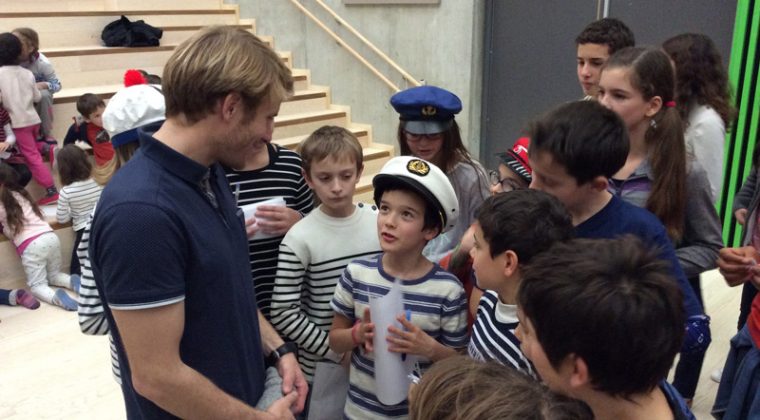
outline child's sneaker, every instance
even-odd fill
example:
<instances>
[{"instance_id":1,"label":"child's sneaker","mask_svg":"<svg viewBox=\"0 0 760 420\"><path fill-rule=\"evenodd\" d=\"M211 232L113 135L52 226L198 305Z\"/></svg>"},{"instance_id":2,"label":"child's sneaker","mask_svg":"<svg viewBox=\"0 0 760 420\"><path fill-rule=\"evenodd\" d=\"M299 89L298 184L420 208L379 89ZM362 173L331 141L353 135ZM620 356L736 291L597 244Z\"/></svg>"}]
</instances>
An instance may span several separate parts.
<instances>
[{"instance_id":1,"label":"child's sneaker","mask_svg":"<svg viewBox=\"0 0 760 420\"><path fill-rule=\"evenodd\" d=\"M59 198L59 194L57 192L51 195L47 195L38 200L37 203L38 205L42 206L55 203L57 202Z\"/></svg>"},{"instance_id":2,"label":"child's sneaker","mask_svg":"<svg viewBox=\"0 0 760 420\"><path fill-rule=\"evenodd\" d=\"M52 303L57 306L61 307L68 311L75 311L78 309L78 305L76 301L72 298L62 289L58 289L55 293Z\"/></svg>"},{"instance_id":3,"label":"child's sneaker","mask_svg":"<svg viewBox=\"0 0 760 420\"><path fill-rule=\"evenodd\" d=\"M23 289L18 289L16 296L16 304L27 308L33 310L40 308L40 303L32 294L28 292Z\"/></svg>"}]
</instances>

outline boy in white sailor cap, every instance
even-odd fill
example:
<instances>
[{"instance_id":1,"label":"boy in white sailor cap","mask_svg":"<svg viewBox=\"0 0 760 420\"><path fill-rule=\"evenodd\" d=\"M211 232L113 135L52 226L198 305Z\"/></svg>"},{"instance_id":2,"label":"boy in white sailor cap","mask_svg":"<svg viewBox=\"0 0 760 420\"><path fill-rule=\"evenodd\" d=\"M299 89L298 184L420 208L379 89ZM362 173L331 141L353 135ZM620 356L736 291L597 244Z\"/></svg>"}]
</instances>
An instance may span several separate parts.
<instances>
[{"instance_id":1,"label":"boy in white sailor cap","mask_svg":"<svg viewBox=\"0 0 760 420\"><path fill-rule=\"evenodd\" d=\"M330 337L330 347L336 352L352 351L349 392L344 411L346 418L403 418L408 412L407 401L391 406L382 404L376 397L373 344L374 326L369 316L369 300L388 293L394 281L399 280L404 298L405 314L398 314L397 319L404 329L389 328L389 351L416 356L423 371L435 361L454 355L467 344L466 301L464 290L457 278L423 256L422 250L429 241L453 227L459 214L457 197L445 173L425 160L410 156L392 158L373 179L374 197L379 208L378 233L383 253L369 258L356 260L348 265L336 288L331 305L335 312Z\"/></svg>"}]
</instances>

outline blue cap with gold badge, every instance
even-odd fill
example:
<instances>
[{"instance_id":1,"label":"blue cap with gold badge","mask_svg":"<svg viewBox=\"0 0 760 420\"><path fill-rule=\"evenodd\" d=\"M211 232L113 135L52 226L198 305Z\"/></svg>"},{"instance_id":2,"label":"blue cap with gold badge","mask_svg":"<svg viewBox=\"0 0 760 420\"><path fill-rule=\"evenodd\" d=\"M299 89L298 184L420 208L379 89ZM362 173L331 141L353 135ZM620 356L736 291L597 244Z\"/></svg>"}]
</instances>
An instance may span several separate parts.
<instances>
[{"instance_id":1,"label":"blue cap with gold badge","mask_svg":"<svg viewBox=\"0 0 760 420\"><path fill-rule=\"evenodd\" d=\"M434 134L444 132L450 128L455 115L462 110L462 102L456 95L444 89L433 86L418 86L397 93L391 97L390 103L399 114L405 130L413 134Z\"/></svg>"}]
</instances>

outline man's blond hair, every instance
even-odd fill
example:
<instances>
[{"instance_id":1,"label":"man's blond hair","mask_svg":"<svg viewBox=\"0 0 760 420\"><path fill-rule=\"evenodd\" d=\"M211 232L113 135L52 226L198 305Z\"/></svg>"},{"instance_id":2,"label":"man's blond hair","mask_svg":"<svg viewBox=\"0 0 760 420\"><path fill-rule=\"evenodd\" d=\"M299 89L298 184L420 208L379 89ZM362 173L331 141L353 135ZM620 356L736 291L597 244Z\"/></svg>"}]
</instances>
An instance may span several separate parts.
<instances>
[{"instance_id":1,"label":"man's blond hair","mask_svg":"<svg viewBox=\"0 0 760 420\"><path fill-rule=\"evenodd\" d=\"M212 112L218 101L233 92L240 94L248 110L252 113L267 96L277 103L285 99L293 90L293 80L290 71L274 51L256 36L243 29L223 26L213 26L201 30L193 36L179 45L165 65L162 80L163 93L166 101L166 114L167 118L183 115L190 124L197 122Z\"/></svg>"}]
</instances>

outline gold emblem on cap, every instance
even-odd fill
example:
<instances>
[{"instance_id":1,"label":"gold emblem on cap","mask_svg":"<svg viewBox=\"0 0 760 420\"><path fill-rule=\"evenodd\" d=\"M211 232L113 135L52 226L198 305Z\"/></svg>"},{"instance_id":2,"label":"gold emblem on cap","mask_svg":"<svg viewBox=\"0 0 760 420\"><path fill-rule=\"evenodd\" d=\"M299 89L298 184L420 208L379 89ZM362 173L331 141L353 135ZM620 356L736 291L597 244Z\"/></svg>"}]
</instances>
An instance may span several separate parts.
<instances>
[{"instance_id":1,"label":"gold emblem on cap","mask_svg":"<svg viewBox=\"0 0 760 420\"><path fill-rule=\"evenodd\" d=\"M427 175L430 171L430 167L427 162L417 159L413 159L408 162L407 166L407 170L411 173L418 175L423 176Z\"/></svg>"},{"instance_id":2,"label":"gold emblem on cap","mask_svg":"<svg viewBox=\"0 0 760 420\"><path fill-rule=\"evenodd\" d=\"M433 106L429 105L427 105L421 108L421 115L430 117L431 116L435 116L437 112L437 108Z\"/></svg>"}]
</instances>

